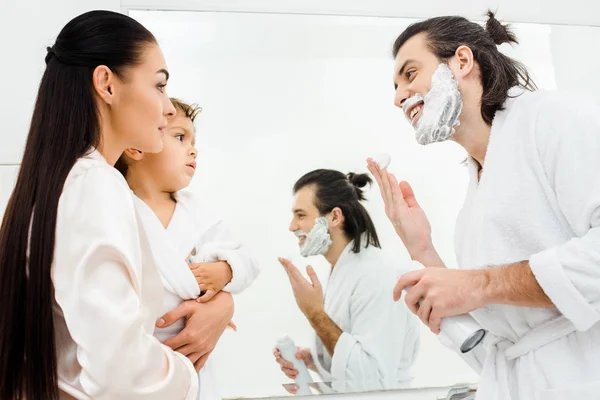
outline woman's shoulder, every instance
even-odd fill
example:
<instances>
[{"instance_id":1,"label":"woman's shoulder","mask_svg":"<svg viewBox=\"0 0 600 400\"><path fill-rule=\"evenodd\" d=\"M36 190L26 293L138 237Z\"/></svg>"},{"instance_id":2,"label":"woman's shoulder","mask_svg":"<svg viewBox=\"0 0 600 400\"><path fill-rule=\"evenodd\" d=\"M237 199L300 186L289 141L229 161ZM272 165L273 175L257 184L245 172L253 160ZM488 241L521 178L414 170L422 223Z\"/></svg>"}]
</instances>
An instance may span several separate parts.
<instances>
[{"instance_id":1,"label":"woman's shoulder","mask_svg":"<svg viewBox=\"0 0 600 400\"><path fill-rule=\"evenodd\" d=\"M116 190L120 193L125 193L130 194L130 190L128 185L124 178L115 168L104 161L99 159L95 156L87 155L78 159L69 173L65 182L65 188L75 185L76 186L110 187L111 189Z\"/></svg>"},{"instance_id":2,"label":"woman's shoulder","mask_svg":"<svg viewBox=\"0 0 600 400\"><path fill-rule=\"evenodd\" d=\"M115 168L103 161L87 157L82 157L76 162L68 175L63 188L59 204L59 210L63 216L68 216L76 213L87 217L91 220L106 219L113 221L117 218L130 220L134 219L135 213L132 193L124 178Z\"/></svg>"}]
</instances>

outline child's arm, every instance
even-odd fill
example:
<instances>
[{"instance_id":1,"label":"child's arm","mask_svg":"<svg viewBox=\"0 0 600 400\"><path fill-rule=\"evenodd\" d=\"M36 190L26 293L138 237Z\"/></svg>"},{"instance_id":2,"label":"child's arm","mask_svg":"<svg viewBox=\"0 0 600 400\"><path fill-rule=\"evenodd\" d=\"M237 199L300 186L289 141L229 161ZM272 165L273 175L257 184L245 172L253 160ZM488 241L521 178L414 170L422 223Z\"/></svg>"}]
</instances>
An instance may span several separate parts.
<instances>
[{"instance_id":1,"label":"child's arm","mask_svg":"<svg viewBox=\"0 0 600 400\"><path fill-rule=\"evenodd\" d=\"M210 300L228 284L232 279L232 270L229 264L224 261L218 261L216 262L212 262L190 263L190 268L195 277L201 292L199 300L201 302L206 302Z\"/></svg>"},{"instance_id":2,"label":"child's arm","mask_svg":"<svg viewBox=\"0 0 600 400\"><path fill-rule=\"evenodd\" d=\"M214 298L231 279L232 274L230 266L225 262L214 262L193 264L191 261L191 254L188 258L188 262L201 291L200 296L197 301L204 304ZM237 332L237 327L231 320L227 326Z\"/></svg>"},{"instance_id":3,"label":"child's arm","mask_svg":"<svg viewBox=\"0 0 600 400\"><path fill-rule=\"evenodd\" d=\"M213 289L223 290L235 294L239 293L249 287L259 274L259 268L257 262L240 242L230 227L222 221L219 221L204 234L200 240L196 255L193 260L198 263L208 263L225 262L222 264L212 264L213 266L218 265L218 272L213 270L209 272L210 268L202 268L204 274L219 275L218 281L219 285ZM227 272L232 273L224 287L220 287L222 280L228 277Z\"/></svg>"}]
</instances>

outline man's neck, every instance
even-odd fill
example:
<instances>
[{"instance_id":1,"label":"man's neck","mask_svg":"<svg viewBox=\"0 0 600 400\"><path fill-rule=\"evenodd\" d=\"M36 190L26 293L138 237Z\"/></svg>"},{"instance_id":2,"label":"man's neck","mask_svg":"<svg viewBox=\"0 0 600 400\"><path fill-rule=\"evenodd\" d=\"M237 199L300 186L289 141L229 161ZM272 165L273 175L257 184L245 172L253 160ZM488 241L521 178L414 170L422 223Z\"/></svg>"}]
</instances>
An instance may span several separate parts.
<instances>
[{"instance_id":1,"label":"man's neck","mask_svg":"<svg viewBox=\"0 0 600 400\"><path fill-rule=\"evenodd\" d=\"M337 237L332 237L332 244L330 248L325 255L326 260L330 263L333 269L337 263L342 253L351 241L345 235L341 235Z\"/></svg>"},{"instance_id":2,"label":"man's neck","mask_svg":"<svg viewBox=\"0 0 600 400\"><path fill-rule=\"evenodd\" d=\"M462 146L472 158L476 160L480 165L483 168L491 133L491 126L489 125L479 116L479 118L475 118L474 121L467 121L458 128L453 140Z\"/></svg>"}]
</instances>

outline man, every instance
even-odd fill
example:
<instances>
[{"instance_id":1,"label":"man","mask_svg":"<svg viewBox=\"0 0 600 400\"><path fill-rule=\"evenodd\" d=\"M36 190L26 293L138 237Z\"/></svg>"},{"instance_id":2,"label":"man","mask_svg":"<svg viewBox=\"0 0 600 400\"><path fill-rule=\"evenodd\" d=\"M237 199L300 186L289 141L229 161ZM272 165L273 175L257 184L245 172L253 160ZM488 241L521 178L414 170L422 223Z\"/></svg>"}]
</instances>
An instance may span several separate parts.
<instances>
[{"instance_id":1,"label":"man","mask_svg":"<svg viewBox=\"0 0 600 400\"><path fill-rule=\"evenodd\" d=\"M320 374L323 381L331 383L331 388L338 392L396 388L406 386L411 380L409 369L415 360L420 336L418 322L402 303L395 303L390 295L396 278L402 271L387 260L381 250L375 227L368 213L361 203L364 199L362 188L372 180L365 174L346 174L331 170L316 170L305 175L294 186L293 219L289 228L299 239L302 256L324 256L331 265L332 269L325 294L317 277L311 267L306 268L311 281L307 281L288 260L279 259L288 274L298 306L307 318L317 335L313 349L299 349L297 358L303 360L309 368ZM275 348L274 355L288 377L295 378L298 374L290 362L281 358L279 350Z\"/></svg>"},{"instance_id":2,"label":"man","mask_svg":"<svg viewBox=\"0 0 600 400\"><path fill-rule=\"evenodd\" d=\"M600 109L591 102L550 92L536 91L524 67L499 52L496 45L517 39L489 13L486 29L461 17L438 17L414 24L401 34L394 45L396 105L403 109L421 144L453 140L466 149L471 180L464 206L458 218L455 242L459 270L446 269L431 241L431 227L409 184L401 182L370 160L368 164L380 187L388 216L413 258L429 268L405 274L397 283L394 293L396 300L408 286L405 303L435 333L439 333L441 318L469 312L488 332L484 353L469 355L474 366L480 360L481 376L477 399L524 400L536 399L595 398L600 391L600 213Z\"/></svg>"}]
</instances>

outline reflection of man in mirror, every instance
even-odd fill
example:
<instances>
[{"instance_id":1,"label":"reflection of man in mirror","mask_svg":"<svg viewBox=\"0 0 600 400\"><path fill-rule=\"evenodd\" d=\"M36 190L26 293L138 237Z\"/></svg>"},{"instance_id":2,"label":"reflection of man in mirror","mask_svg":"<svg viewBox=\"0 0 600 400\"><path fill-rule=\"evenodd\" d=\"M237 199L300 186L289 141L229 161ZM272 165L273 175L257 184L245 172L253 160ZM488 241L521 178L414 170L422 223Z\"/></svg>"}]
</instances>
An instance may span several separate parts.
<instances>
[{"instance_id":1,"label":"reflection of man in mirror","mask_svg":"<svg viewBox=\"0 0 600 400\"><path fill-rule=\"evenodd\" d=\"M312 283L305 279L296 267L287 260L280 259L288 275L298 305L316 332L316 341L312 349L298 349L297 358L304 360L308 367L321 375L323 381L330 382L334 391L386 389L406 386L411 380L409 370L415 359L419 342L418 320L410 313L404 304L392 301L392 288L401 270L386 259L381 249L375 227L367 211L361 203L364 199L362 188L372 181L366 174L345 174L332 170L316 170L305 175L294 185L293 219L289 228L298 238L301 252L304 257L323 255L332 268L325 293L313 269L309 265L307 272ZM275 357L288 377L295 378L298 373L290 363L281 358L276 348Z\"/></svg>"},{"instance_id":2,"label":"reflection of man in mirror","mask_svg":"<svg viewBox=\"0 0 600 400\"><path fill-rule=\"evenodd\" d=\"M439 332L441 318L469 312L488 332L485 346L479 346L466 357L481 373L478 400L576 399L598 398L600 383L600 109L596 103L581 97L536 90L524 66L502 54L496 45L517 42L514 34L490 13L485 28L460 17L433 18L410 26L397 38L393 50L394 58L395 104L403 110L421 144L453 140L468 152L467 166L471 179L464 206L458 217L455 241L459 270L445 268L431 241L431 227L409 184L401 182L370 160L368 164L380 187L388 216L413 259L429 267L403 275L395 288L396 299L407 286L405 302L434 333Z\"/></svg>"}]
</instances>

